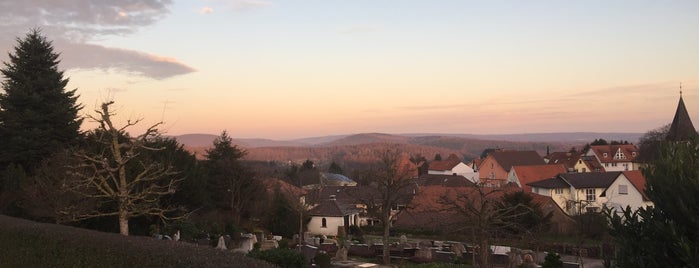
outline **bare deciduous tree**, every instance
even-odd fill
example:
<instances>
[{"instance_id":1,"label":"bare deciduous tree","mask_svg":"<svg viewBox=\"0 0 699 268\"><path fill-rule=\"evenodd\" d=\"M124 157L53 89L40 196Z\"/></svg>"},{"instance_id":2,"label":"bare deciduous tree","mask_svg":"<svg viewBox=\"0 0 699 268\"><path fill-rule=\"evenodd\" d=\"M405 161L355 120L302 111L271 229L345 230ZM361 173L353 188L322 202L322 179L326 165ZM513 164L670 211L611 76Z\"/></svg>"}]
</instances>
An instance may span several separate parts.
<instances>
[{"instance_id":1,"label":"bare deciduous tree","mask_svg":"<svg viewBox=\"0 0 699 268\"><path fill-rule=\"evenodd\" d=\"M414 165L409 159L408 155L404 154L397 150L389 150L379 152L380 160L379 166L371 174L369 179L370 185L375 190L370 193L360 193L359 199L366 206L367 212L370 216L378 217L381 222L383 229L383 261L386 265L390 264L389 245L388 239L392 222L399 211L399 205L407 205L413 193L411 190L415 185L415 179L417 171Z\"/></svg>"},{"instance_id":2,"label":"bare deciduous tree","mask_svg":"<svg viewBox=\"0 0 699 268\"><path fill-rule=\"evenodd\" d=\"M149 146L149 141L160 135L156 127L162 123L157 123L151 126L142 134L134 138L128 137L127 129L139 123L141 120L129 121L122 127L116 127L112 121L113 113L108 110L113 101L102 103L100 110L96 110L97 116L87 116L99 124L99 128L91 135L100 146L94 150L83 150L77 153L78 158L82 160L80 165L76 167L74 175L78 178L73 182L71 189L90 199L116 203L116 209L112 211L103 211L101 207L88 211L73 211L71 217L72 221L96 217L111 216L118 216L120 234L129 235L129 218L141 216L157 216L167 220L167 213L177 209L161 205L161 197L173 194L180 179L176 178L177 173L168 164L151 161L142 156L142 152L163 150L163 148Z\"/></svg>"}]
</instances>

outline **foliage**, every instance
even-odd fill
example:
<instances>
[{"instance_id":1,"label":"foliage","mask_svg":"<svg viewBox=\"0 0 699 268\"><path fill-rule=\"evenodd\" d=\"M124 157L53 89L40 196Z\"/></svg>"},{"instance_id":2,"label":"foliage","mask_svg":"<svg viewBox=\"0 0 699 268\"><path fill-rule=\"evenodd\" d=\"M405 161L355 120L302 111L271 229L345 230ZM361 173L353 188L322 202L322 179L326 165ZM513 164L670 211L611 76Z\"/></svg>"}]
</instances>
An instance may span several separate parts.
<instances>
[{"instance_id":1,"label":"foliage","mask_svg":"<svg viewBox=\"0 0 699 268\"><path fill-rule=\"evenodd\" d=\"M607 231L608 223L605 214L601 212L589 212L573 216L576 221L578 225L578 233L586 238L595 239L599 239L605 235Z\"/></svg>"},{"instance_id":2,"label":"foliage","mask_svg":"<svg viewBox=\"0 0 699 268\"><path fill-rule=\"evenodd\" d=\"M440 155L439 153L435 155L434 160L435 161L442 161L442 158L441 153Z\"/></svg>"},{"instance_id":3,"label":"foliage","mask_svg":"<svg viewBox=\"0 0 699 268\"><path fill-rule=\"evenodd\" d=\"M609 142L602 138L598 138L600 139L596 139L591 143L590 144L591 146L608 145L609 145Z\"/></svg>"},{"instance_id":4,"label":"foliage","mask_svg":"<svg viewBox=\"0 0 699 268\"><path fill-rule=\"evenodd\" d=\"M274 248L276 249L265 250L267 251L254 250L247 254L249 255L247 256L258 259L263 260L276 265L283 268L300 268L307 267L306 261L304 255L300 252L292 249L286 248Z\"/></svg>"},{"instance_id":5,"label":"foliage","mask_svg":"<svg viewBox=\"0 0 699 268\"><path fill-rule=\"evenodd\" d=\"M189 243L157 240L147 237L124 236L52 224L44 224L0 215L0 257L3 267L254 267L274 267L273 265L238 254L233 254L212 248L193 245Z\"/></svg>"},{"instance_id":6,"label":"foliage","mask_svg":"<svg viewBox=\"0 0 699 268\"><path fill-rule=\"evenodd\" d=\"M271 213L269 214L267 222L267 227L272 233L286 237L291 237L299 231L299 215L292 207L292 201L287 199L280 191L281 191L278 186L275 190L270 209Z\"/></svg>"},{"instance_id":7,"label":"foliage","mask_svg":"<svg viewBox=\"0 0 699 268\"><path fill-rule=\"evenodd\" d=\"M549 252L545 257L544 262L542 265L542 268L564 268L563 263L558 254L553 252Z\"/></svg>"},{"instance_id":8,"label":"foliage","mask_svg":"<svg viewBox=\"0 0 699 268\"><path fill-rule=\"evenodd\" d=\"M695 137L686 142L671 142L665 141L660 143L658 156L647 168L642 169L647 181L647 195L654 202L654 206L632 211L629 207L619 214L608 211L608 217L611 225L610 232L618 246L617 264L626 267L688 267L699 263L699 216L699 168L699 140Z\"/></svg>"},{"instance_id":9,"label":"foliage","mask_svg":"<svg viewBox=\"0 0 699 268\"><path fill-rule=\"evenodd\" d=\"M331 257L328 253L324 252L323 252L316 254L316 255L313 260L317 268L318 267L323 268L327 268L331 267Z\"/></svg>"},{"instance_id":10,"label":"foliage","mask_svg":"<svg viewBox=\"0 0 699 268\"><path fill-rule=\"evenodd\" d=\"M661 143L667 139L669 131L671 124L667 124L667 125L651 130L647 132L639 138L638 149L639 147L639 155L638 160L645 163L651 163L658 157L659 153L659 147Z\"/></svg>"},{"instance_id":11,"label":"foliage","mask_svg":"<svg viewBox=\"0 0 699 268\"><path fill-rule=\"evenodd\" d=\"M498 205L501 209L514 208L512 212L515 216L511 220L514 225L507 223L505 224L504 231L512 234L535 233L546 231L549 223L552 216L552 212L545 215L542 209L541 204L533 202L533 196L522 191L513 191L515 192L506 193L502 196L501 201Z\"/></svg>"},{"instance_id":12,"label":"foliage","mask_svg":"<svg viewBox=\"0 0 699 268\"><path fill-rule=\"evenodd\" d=\"M77 143L80 138L80 127L82 120L78 115L82 105L76 104L75 90L65 90L68 80L63 78L63 72L58 70L59 54L55 53L51 42L41 35L40 30L34 29L27 34L23 39L17 39L17 45L9 56L10 60L1 71L6 78L2 83L3 93L0 93L0 157L0 168L4 168L10 163L15 163L29 172L46 157Z\"/></svg>"},{"instance_id":13,"label":"foliage","mask_svg":"<svg viewBox=\"0 0 699 268\"><path fill-rule=\"evenodd\" d=\"M343 169L340 167L341 166L334 161L329 165L328 171L329 173L340 174L344 174Z\"/></svg>"},{"instance_id":14,"label":"foliage","mask_svg":"<svg viewBox=\"0 0 699 268\"><path fill-rule=\"evenodd\" d=\"M216 207L230 211L234 224L240 225L243 214L250 213L249 206L253 202L253 198L261 191L261 185L254 179L252 171L250 170L241 163L241 158L247 153L233 144L232 138L229 137L226 131L223 131L220 136L213 141L213 148L207 150L207 158L204 162L204 168L209 180L207 186Z\"/></svg>"}]
</instances>

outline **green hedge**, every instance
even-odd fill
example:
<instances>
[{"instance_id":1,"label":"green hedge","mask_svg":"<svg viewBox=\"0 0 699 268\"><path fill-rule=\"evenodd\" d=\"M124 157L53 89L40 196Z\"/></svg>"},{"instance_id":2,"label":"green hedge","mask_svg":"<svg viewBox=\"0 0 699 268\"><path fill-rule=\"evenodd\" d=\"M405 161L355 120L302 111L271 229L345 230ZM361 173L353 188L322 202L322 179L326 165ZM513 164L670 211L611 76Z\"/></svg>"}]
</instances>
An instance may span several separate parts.
<instances>
[{"instance_id":1,"label":"green hedge","mask_svg":"<svg viewBox=\"0 0 699 268\"><path fill-rule=\"evenodd\" d=\"M223 251L208 247L181 242L158 240L148 237L122 236L118 234L100 232L59 225L39 223L0 215L0 262L3 267L275 267L272 264L227 251Z\"/></svg>"}]
</instances>

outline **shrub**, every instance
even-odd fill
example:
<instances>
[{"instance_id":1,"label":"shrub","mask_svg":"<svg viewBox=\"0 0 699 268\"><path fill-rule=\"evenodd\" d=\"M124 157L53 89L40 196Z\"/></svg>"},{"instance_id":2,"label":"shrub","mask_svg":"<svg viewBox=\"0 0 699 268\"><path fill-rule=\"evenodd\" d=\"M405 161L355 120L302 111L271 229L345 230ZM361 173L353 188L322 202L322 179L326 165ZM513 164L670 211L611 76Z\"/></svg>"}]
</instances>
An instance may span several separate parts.
<instances>
[{"instance_id":1,"label":"shrub","mask_svg":"<svg viewBox=\"0 0 699 268\"><path fill-rule=\"evenodd\" d=\"M305 258L301 252L286 248L284 249L278 248L264 251L256 250L251 251L248 255L250 257L266 261L273 264L277 265L283 268L302 268L307 267L306 263Z\"/></svg>"},{"instance_id":2,"label":"shrub","mask_svg":"<svg viewBox=\"0 0 699 268\"><path fill-rule=\"evenodd\" d=\"M315 263L317 267L324 268L329 268L331 265L331 256L327 253L323 252L323 253L316 254L316 255L314 258L314 263Z\"/></svg>"},{"instance_id":3,"label":"shrub","mask_svg":"<svg viewBox=\"0 0 699 268\"><path fill-rule=\"evenodd\" d=\"M560 259L560 257L557 253L551 252L550 252L546 255L543 265L542 263L542 268L563 268L563 263Z\"/></svg>"}]
</instances>

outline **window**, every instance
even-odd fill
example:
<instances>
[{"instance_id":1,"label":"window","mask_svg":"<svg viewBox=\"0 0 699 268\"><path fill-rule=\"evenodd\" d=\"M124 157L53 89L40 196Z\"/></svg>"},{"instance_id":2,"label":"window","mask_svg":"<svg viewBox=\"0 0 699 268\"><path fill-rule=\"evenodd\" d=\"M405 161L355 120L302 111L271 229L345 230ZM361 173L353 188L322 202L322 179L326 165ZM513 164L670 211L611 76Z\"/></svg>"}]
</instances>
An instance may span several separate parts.
<instances>
[{"instance_id":1,"label":"window","mask_svg":"<svg viewBox=\"0 0 699 268\"><path fill-rule=\"evenodd\" d=\"M609 163L605 163L605 167L609 167Z\"/></svg>"},{"instance_id":2,"label":"window","mask_svg":"<svg viewBox=\"0 0 699 268\"><path fill-rule=\"evenodd\" d=\"M585 189L586 196L586 200L590 202L594 202L596 199L596 189L592 188L590 189Z\"/></svg>"},{"instance_id":3,"label":"window","mask_svg":"<svg viewBox=\"0 0 699 268\"><path fill-rule=\"evenodd\" d=\"M618 193L622 195L627 195L628 193L628 185L618 185Z\"/></svg>"},{"instance_id":4,"label":"window","mask_svg":"<svg viewBox=\"0 0 699 268\"><path fill-rule=\"evenodd\" d=\"M494 167L494 163L490 163L490 168L493 169Z\"/></svg>"},{"instance_id":5,"label":"window","mask_svg":"<svg viewBox=\"0 0 699 268\"><path fill-rule=\"evenodd\" d=\"M556 188L555 190L555 194L563 194L563 189L561 188Z\"/></svg>"},{"instance_id":6,"label":"window","mask_svg":"<svg viewBox=\"0 0 699 268\"><path fill-rule=\"evenodd\" d=\"M613 165L611 166L616 167L617 165L617 163L615 162L611 164Z\"/></svg>"},{"instance_id":7,"label":"window","mask_svg":"<svg viewBox=\"0 0 699 268\"><path fill-rule=\"evenodd\" d=\"M327 228L327 222L326 218L322 218L321 228Z\"/></svg>"},{"instance_id":8,"label":"window","mask_svg":"<svg viewBox=\"0 0 699 268\"><path fill-rule=\"evenodd\" d=\"M582 173L585 173L586 172L586 168L582 168Z\"/></svg>"},{"instance_id":9,"label":"window","mask_svg":"<svg viewBox=\"0 0 699 268\"><path fill-rule=\"evenodd\" d=\"M490 172L489 177L492 181L494 178L494 172Z\"/></svg>"},{"instance_id":10,"label":"window","mask_svg":"<svg viewBox=\"0 0 699 268\"><path fill-rule=\"evenodd\" d=\"M608 157L608 154L607 153L603 153L603 157L606 158Z\"/></svg>"},{"instance_id":11,"label":"window","mask_svg":"<svg viewBox=\"0 0 699 268\"><path fill-rule=\"evenodd\" d=\"M622 151L621 152L621 148L619 148L616 153L614 157L614 159L626 159L626 158Z\"/></svg>"}]
</instances>

